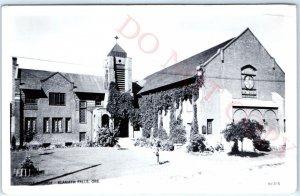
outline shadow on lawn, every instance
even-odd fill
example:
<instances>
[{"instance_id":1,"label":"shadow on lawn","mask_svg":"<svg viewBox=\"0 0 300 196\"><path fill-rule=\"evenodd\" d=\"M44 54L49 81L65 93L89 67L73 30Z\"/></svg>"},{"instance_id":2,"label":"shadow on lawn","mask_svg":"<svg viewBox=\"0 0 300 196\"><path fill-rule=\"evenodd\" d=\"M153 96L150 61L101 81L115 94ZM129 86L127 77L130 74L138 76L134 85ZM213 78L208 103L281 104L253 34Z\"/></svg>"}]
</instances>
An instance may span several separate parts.
<instances>
[{"instance_id":1,"label":"shadow on lawn","mask_svg":"<svg viewBox=\"0 0 300 196\"><path fill-rule=\"evenodd\" d=\"M37 185L44 184L53 180L55 180L59 178L67 176L72 174L77 173L81 171L82 171L92 168L96 167L102 164L95 164L97 165L93 165L89 167L88 167L78 170L72 172L66 173L62 175L58 176L48 179L38 182L37 182L31 185Z\"/></svg>"},{"instance_id":2,"label":"shadow on lawn","mask_svg":"<svg viewBox=\"0 0 300 196\"><path fill-rule=\"evenodd\" d=\"M158 163L161 164L159 165L165 164L170 162L168 161L163 161Z\"/></svg>"},{"instance_id":3,"label":"shadow on lawn","mask_svg":"<svg viewBox=\"0 0 300 196\"><path fill-rule=\"evenodd\" d=\"M44 155L49 155L55 153L53 152L46 152L38 155L41 155L39 156Z\"/></svg>"},{"instance_id":4,"label":"shadow on lawn","mask_svg":"<svg viewBox=\"0 0 300 196\"><path fill-rule=\"evenodd\" d=\"M244 151L242 152L229 152L228 155L231 156L247 157L253 158L256 157L264 156L266 155L265 153L261 153L253 152Z\"/></svg>"}]
</instances>

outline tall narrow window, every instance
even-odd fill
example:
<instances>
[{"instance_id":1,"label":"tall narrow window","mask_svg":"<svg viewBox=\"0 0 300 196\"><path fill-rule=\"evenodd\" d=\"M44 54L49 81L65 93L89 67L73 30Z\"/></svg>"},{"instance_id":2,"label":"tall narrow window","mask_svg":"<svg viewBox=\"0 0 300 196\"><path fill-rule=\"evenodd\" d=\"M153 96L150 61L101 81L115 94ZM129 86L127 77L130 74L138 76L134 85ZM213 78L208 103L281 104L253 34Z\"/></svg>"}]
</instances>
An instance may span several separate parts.
<instances>
[{"instance_id":1,"label":"tall narrow window","mask_svg":"<svg viewBox=\"0 0 300 196\"><path fill-rule=\"evenodd\" d=\"M95 105L97 106L101 106L101 97L98 95L97 94L95 101Z\"/></svg>"},{"instance_id":2,"label":"tall narrow window","mask_svg":"<svg viewBox=\"0 0 300 196\"><path fill-rule=\"evenodd\" d=\"M25 127L26 125L25 129L26 133L35 133L36 131L36 118L25 118Z\"/></svg>"},{"instance_id":3,"label":"tall narrow window","mask_svg":"<svg viewBox=\"0 0 300 196\"><path fill-rule=\"evenodd\" d=\"M202 134L206 134L207 133L206 126L204 124L202 127Z\"/></svg>"},{"instance_id":4,"label":"tall narrow window","mask_svg":"<svg viewBox=\"0 0 300 196\"><path fill-rule=\"evenodd\" d=\"M212 125L213 119L207 119L207 134L212 134Z\"/></svg>"},{"instance_id":5,"label":"tall narrow window","mask_svg":"<svg viewBox=\"0 0 300 196\"><path fill-rule=\"evenodd\" d=\"M79 104L79 122L82 123L86 123L86 119L87 105L86 101L80 101Z\"/></svg>"},{"instance_id":6,"label":"tall narrow window","mask_svg":"<svg viewBox=\"0 0 300 196\"><path fill-rule=\"evenodd\" d=\"M43 132L46 133L50 133L50 125L49 127L50 123L49 125L50 121L49 123L49 118L44 118L43 121Z\"/></svg>"},{"instance_id":7,"label":"tall narrow window","mask_svg":"<svg viewBox=\"0 0 300 196\"><path fill-rule=\"evenodd\" d=\"M49 105L56 105L58 106L65 105L65 93L51 93L53 92L49 93Z\"/></svg>"},{"instance_id":8,"label":"tall narrow window","mask_svg":"<svg viewBox=\"0 0 300 196\"><path fill-rule=\"evenodd\" d=\"M62 118L52 118L52 132L55 133L62 133Z\"/></svg>"},{"instance_id":9,"label":"tall narrow window","mask_svg":"<svg viewBox=\"0 0 300 196\"><path fill-rule=\"evenodd\" d=\"M66 133L71 133L72 131L71 118L66 118L65 124L67 125L65 125Z\"/></svg>"}]
</instances>

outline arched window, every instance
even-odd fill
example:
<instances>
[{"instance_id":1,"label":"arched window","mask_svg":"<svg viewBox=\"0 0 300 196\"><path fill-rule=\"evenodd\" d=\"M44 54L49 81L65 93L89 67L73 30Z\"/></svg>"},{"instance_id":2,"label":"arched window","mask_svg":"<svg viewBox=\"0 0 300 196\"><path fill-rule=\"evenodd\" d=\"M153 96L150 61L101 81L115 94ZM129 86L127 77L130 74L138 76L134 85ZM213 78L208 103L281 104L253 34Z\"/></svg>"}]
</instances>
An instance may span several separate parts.
<instances>
[{"instance_id":1,"label":"arched window","mask_svg":"<svg viewBox=\"0 0 300 196\"><path fill-rule=\"evenodd\" d=\"M255 80L257 69L251 65L246 65L241 68L241 77L242 97L246 97L255 98L257 94Z\"/></svg>"},{"instance_id":2,"label":"arched window","mask_svg":"<svg viewBox=\"0 0 300 196\"><path fill-rule=\"evenodd\" d=\"M101 126L103 127L107 127L108 129L109 125L109 116L106 114L102 115L101 123L102 122Z\"/></svg>"}]
</instances>

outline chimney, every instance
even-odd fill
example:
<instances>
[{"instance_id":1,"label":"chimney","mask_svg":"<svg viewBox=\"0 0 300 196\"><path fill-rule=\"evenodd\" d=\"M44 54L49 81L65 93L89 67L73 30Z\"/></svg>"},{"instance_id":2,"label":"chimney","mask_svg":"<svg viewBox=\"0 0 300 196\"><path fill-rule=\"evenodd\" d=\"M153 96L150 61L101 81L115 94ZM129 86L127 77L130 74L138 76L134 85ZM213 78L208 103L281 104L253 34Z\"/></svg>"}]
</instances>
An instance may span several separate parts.
<instances>
[{"instance_id":1,"label":"chimney","mask_svg":"<svg viewBox=\"0 0 300 196\"><path fill-rule=\"evenodd\" d=\"M18 68L17 59L16 57L12 57L12 99L14 100L16 92L16 80L18 76Z\"/></svg>"},{"instance_id":2,"label":"chimney","mask_svg":"<svg viewBox=\"0 0 300 196\"><path fill-rule=\"evenodd\" d=\"M17 57L12 57L12 78L15 79L17 78L18 74L18 70Z\"/></svg>"}]
</instances>

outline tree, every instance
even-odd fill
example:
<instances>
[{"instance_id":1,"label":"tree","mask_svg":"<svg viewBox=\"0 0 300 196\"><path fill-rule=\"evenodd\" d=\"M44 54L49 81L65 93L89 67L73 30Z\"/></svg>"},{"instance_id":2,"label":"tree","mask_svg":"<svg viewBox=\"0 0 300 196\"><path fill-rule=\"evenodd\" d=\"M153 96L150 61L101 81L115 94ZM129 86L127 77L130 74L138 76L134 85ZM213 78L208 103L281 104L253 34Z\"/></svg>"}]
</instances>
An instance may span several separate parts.
<instances>
[{"instance_id":1,"label":"tree","mask_svg":"<svg viewBox=\"0 0 300 196\"><path fill-rule=\"evenodd\" d=\"M128 92L122 93L118 90L116 83L112 82L111 82L109 86L109 95L108 99L107 110L111 115L111 116L114 120L115 124L118 130L120 124L123 119L127 119L131 117L135 118L134 112L135 112L133 104L133 97Z\"/></svg>"},{"instance_id":2,"label":"tree","mask_svg":"<svg viewBox=\"0 0 300 196\"><path fill-rule=\"evenodd\" d=\"M242 141L242 152L243 150L243 142L244 138L247 138L253 141L260 138L262 133L265 132L263 125L259 124L256 120L245 119L245 118L240 121L236 123L232 122L232 123L228 125L226 129L222 131L227 142L233 141L234 145L232 149L232 152L238 152L238 141Z\"/></svg>"}]
</instances>

